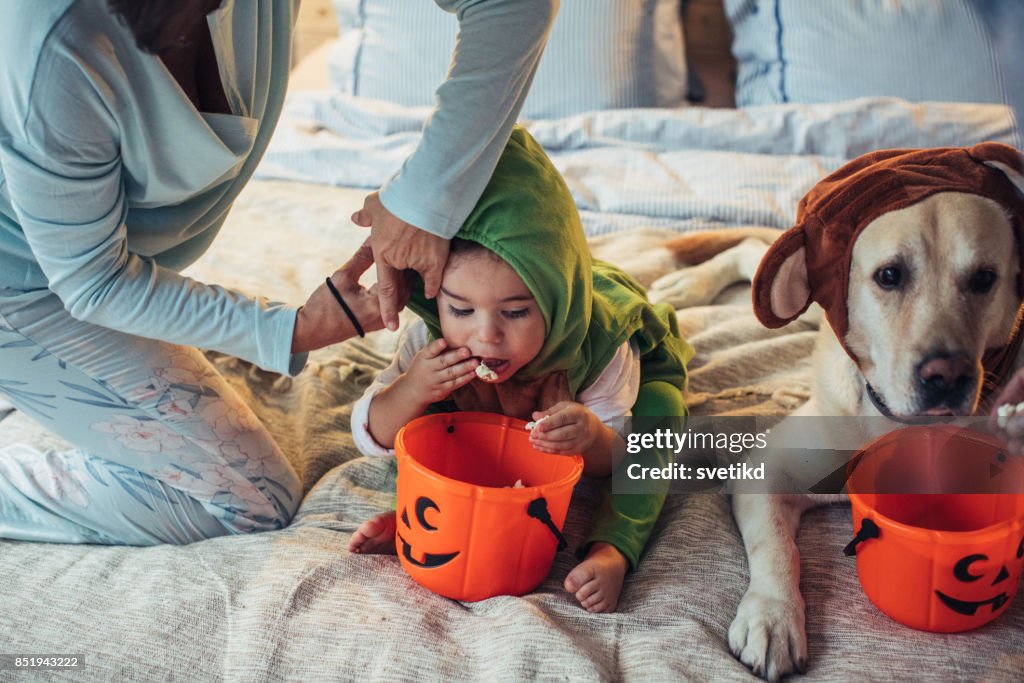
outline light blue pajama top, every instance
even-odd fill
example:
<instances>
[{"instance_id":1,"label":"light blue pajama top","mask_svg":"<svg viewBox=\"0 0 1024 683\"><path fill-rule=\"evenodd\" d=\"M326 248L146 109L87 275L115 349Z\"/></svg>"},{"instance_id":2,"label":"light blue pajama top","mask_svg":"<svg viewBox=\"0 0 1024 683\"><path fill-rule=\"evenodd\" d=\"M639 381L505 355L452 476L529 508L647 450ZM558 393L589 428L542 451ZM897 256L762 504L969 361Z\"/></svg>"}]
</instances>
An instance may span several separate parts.
<instances>
[{"instance_id":1,"label":"light blue pajama top","mask_svg":"<svg viewBox=\"0 0 1024 683\"><path fill-rule=\"evenodd\" d=\"M198 113L158 57L139 51L130 32L109 13L106 0L0 0L0 307L30 305L54 292L74 318L135 335L232 354L273 371L294 374L302 368L306 355L290 355L296 308L183 277L178 272L203 254L217 234L231 206L261 158L278 119L288 80L291 35L299 0L227 0L208 20L224 87L233 115ZM382 193L383 204L402 219L448 238L458 230L490 176L526 96L557 8L557 0L435 0L439 6L460 16L460 44L449 78L438 90L439 108L426 126L422 143Z\"/></svg>"}]
</instances>

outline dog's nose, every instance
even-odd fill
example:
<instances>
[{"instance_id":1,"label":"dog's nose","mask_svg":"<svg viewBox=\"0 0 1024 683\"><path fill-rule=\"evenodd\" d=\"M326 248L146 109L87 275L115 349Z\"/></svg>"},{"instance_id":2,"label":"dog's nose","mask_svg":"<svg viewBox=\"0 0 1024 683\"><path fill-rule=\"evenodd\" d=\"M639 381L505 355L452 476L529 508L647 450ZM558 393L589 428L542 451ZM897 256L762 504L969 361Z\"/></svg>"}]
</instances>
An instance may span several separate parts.
<instances>
[{"instance_id":1,"label":"dog's nose","mask_svg":"<svg viewBox=\"0 0 1024 683\"><path fill-rule=\"evenodd\" d=\"M939 352L926 357L917 367L923 396L928 407L944 404L951 406L962 402L974 378L973 365L967 354L957 353Z\"/></svg>"}]
</instances>

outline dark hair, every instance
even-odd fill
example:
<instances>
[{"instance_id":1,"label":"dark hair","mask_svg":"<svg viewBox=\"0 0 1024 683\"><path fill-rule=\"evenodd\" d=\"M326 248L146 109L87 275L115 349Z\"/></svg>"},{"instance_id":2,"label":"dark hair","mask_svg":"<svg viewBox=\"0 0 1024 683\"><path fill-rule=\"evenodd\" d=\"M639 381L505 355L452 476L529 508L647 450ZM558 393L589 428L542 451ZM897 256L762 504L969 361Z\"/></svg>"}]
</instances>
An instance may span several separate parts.
<instances>
[{"instance_id":1,"label":"dark hair","mask_svg":"<svg viewBox=\"0 0 1024 683\"><path fill-rule=\"evenodd\" d=\"M169 24L173 24L180 13L189 10L192 3L184 3L180 0L107 0L109 10L131 31L140 50L155 54L173 45L168 43L167 28ZM221 7L222 0L207 0L204 4L195 7L193 11L201 11L203 16ZM172 41L178 36L171 36Z\"/></svg>"},{"instance_id":2,"label":"dark hair","mask_svg":"<svg viewBox=\"0 0 1024 683\"><path fill-rule=\"evenodd\" d=\"M163 31L170 20L180 9L180 3L173 0L108 0L108 6L110 10L132 33L140 50L150 53L156 53L161 47L160 41Z\"/></svg>"},{"instance_id":3,"label":"dark hair","mask_svg":"<svg viewBox=\"0 0 1024 683\"><path fill-rule=\"evenodd\" d=\"M504 261L497 254L475 241L455 237L450 240L449 251L449 256L463 256L486 255L498 261Z\"/></svg>"}]
</instances>

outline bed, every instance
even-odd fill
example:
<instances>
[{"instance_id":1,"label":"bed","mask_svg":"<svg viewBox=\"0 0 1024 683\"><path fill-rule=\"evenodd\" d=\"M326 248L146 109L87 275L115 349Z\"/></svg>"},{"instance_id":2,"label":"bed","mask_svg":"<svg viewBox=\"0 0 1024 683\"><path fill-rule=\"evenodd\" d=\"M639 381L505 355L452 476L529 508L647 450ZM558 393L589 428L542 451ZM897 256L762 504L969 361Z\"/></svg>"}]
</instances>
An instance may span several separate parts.
<instances>
[{"instance_id":1,"label":"bed","mask_svg":"<svg viewBox=\"0 0 1024 683\"><path fill-rule=\"evenodd\" d=\"M392 504L396 473L392 461L359 457L348 430L352 403L389 359L399 336L380 332L314 353L304 373L288 380L235 359L211 354L218 367L252 405L296 466L307 493L293 524L280 532L219 538L183 547L142 548L45 545L0 541L0 654L75 654L85 659L73 680L329 681L334 680L756 680L729 651L726 633L749 578L745 555L725 497L716 493L670 495L641 565L629 576L616 614L588 615L561 588L598 496L594 481L578 485L566 525L570 549L558 555L546 581L532 594L463 604L433 595L408 579L394 557L349 555L346 539L360 521ZM862 152L884 147L963 145L985 140L1017 141L1010 111L1002 105L948 102L916 103L886 95L814 103L765 103L742 108L664 107L609 109L524 121L565 176L577 201L595 254L619 263L650 285L674 267L646 259L646 247L680 232L730 225L790 226L799 198L822 176ZM188 271L197 278L298 302L360 243L364 234L347 220L365 194L390 176L415 144L428 109L300 85L322 84L331 45L301 66L278 134L255 179L241 196L214 248ZM1019 680L1024 667L1024 600L1018 599L998 620L971 634L939 635L907 630L875 610L859 587L854 562L841 553L851 534L849 507L811 511L799 533L810 655L807 680L893 680L911 678ZM686 399L694 415L752 415L778 419L806 400L815 322L805 318L777 331L760 327L750 309L748 287L738 286L709 301L694 300L677 311L681 327L696 349ZM19 412L4 408L0 444L26 441L47 449L65 447ZM0 668L0 680L23 680L23 673ZM288 234L288 252L279 249L282 230Z\"/></svg>"}]
</instances>

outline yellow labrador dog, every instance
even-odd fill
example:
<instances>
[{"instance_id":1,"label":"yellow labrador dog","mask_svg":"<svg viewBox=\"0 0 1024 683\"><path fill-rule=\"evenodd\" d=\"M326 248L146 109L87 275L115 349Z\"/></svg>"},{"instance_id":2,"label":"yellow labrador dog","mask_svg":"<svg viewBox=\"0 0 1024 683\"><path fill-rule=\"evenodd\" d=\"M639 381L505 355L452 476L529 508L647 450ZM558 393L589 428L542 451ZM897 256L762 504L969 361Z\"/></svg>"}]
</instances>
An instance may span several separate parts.
<instances>
[{"instance_id":1,"label":"yellow labrador dog","mask_svg":"<svg viewBox=\"0 0 1024 683\"><path fill-rule=\"evenodd\" d=\"M756 315L769 326L780 326L802 315L826 315L814 353L811 398L793 415L816 416L874 416L891 430L902 419L923 415L968 415L986 411L997 386L1021 366L1017 322L1024 292L1021 259L1024 179L1018 153L1010 147L988 143L968 149L877 153L855 161L822 181L801 203L797 226L786 233L756 228L700 233L670 241L648 263L714 261L709 270L722 276L710 285L691 268L663 277L652 284L651 297L682 306L706 302L733 283L752 280ZM728 632L729 646L755 673L773 681L790 672L804 670L807 660L804 602L799 589L800 563L795 539L802 513L818 504L845 501L845 495L782 494L756 495L733 495L733 512L748 554L751 581ZM823 462L819 471L795 466L784 450L771 453L772 470L778 478L795 478L776 490L803 490L837 465ZM866 427L864 432L851 435L801 433L799 437L822 448L854 449L878 434ZM785 434L785 420L773 432L770 443ZM700 292L688 286L701 281Z\"/></svg>"}]
</instances>

